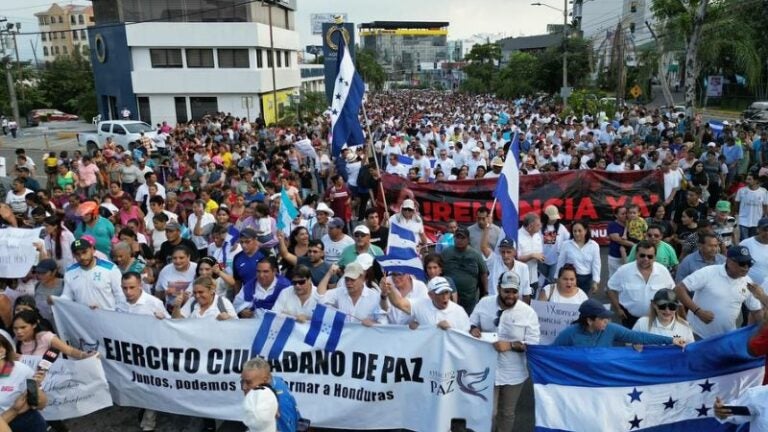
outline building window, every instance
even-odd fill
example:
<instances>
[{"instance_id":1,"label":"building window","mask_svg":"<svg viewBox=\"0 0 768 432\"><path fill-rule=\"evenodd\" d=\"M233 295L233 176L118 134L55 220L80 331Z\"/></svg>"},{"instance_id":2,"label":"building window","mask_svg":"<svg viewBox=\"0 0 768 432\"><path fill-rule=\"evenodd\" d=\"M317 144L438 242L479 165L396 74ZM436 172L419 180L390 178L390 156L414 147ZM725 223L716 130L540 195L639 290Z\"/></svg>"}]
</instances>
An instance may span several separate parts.
<instances>
[{"instance_id":1,"label":"building window","mask_svg":"<svg viewBox=\"0 0 768 432\"><path fill-rule=\"evenodd\" d=\"M52 39L54 40L58 39L58 32L52 32L52 37L53 35Z\"/></svg>"},{"instance_id":2,"label":"building window","mask_svg":"<svg viewBox=\"0 0 768 432\"><path fill-rule=\"evenodd\" d=\"M144 122L148 124L152 124L150 104L149 97L137 97L138 113L139 120Z\"/></svg>"},{"instance_id":3,"label":"building window","mask_svg":"<svg viewBox=\"0 0 768 432\"><path fill-rule=\"evenodd\" d=\"M55 48L54 46L55 55L59 55L60 51L58 46L56 46Z\"/></svg>"},{"instance_id":4,"label":"building window","mask_svg":"<svg viewBox=\"0 0 768 432\"><path fill-rule=\"evenodd\" d=\"M206 115L212 114L216 114L218 111L217 97L190 97L190 101L191 113L192 120L198 120L202 118Z\"/></svg>"},{"instance_id":5,"label":"building window","mask_svg":"<svg viewBox=\"0 0 768 432\"><path fill-rule=\"evenodd\" d=\"M75 30L74 32L73 30L72 34L73 40L78 40L79 38L78 34L79 35L78 31Z\"/></svg>"},{"instance_id":6,"label":"building window","mask_svg":"<svg viewBox=\"0 0 768 432\"><path fill-rule=\"evenodd\" d=\"M63 18L62 16L58 16L58 23L61 23L59 24L63 23Z\"/></svg>"},{"instance_id":7,"label":"building window","mask_svg":"<svg viewBox=\"0 0 768 432\"><path fill-rule=\"evenodd\" d=\"M285 51L284 54L284 60L285 66L286 68L290 67L290 51Z\"/></svg>"},{"instance_id":8,"label":"building window","mask_svg":"<svg viewBox=\"0 0 768 432\"><path fill-rule=\"evenodd\" d=\"M191 49L186 49L187 63L187 68L214 68L213 49Z\"/></svg>"},{"instance_id":9,"label":"building window","mask_svg":"<svg viewBox=\"0 0 768 432\"><path fill-rule=\"evenodd\" d=\"M49 54L48 47L43 47L43 52L44 56L48 56Z\"/></svg>"},{"instance_id":10,"label":"building window","mask_svg":"<svg viewBox=\"0 0 768 432\"><path fill-rule=\"evenodd\" d=\"M46 33L42 32L44 33L41 33L41 41L45 42L46 40Z\"/></svg>"},{"instance_id":11,"label":"building window","mask_svg":"<svg viewBox=\"0 0 768 432\"><path fill-rule=\"evenodd\" d=\"M63 46L62 49L63 54L68 54L68 48L67 46Z\"/></svg>"},{"instance_id":12,"label":"building window","mask_svg":"<svg viewBox=\"0 0 768 432\"><path fill-rule=\"evenodd\" d=\"M248 68L249 66L248 49L217 49L219 68Z\"/></svg>"},{"instance_id":13,"label":"building window","mask_svg":"<svg viewBox=\"0 0 768 432\"><path fill-rule=\"evenodd\" d=\"M182 68L183 66L181 49L150 49L151 64L153 68Z\"/></svg>"},{"instance_id":14,"label":"building window","mask_svg":"<svg viewBox=\"0 0 768 432\"><path fill-rule=\"evenodd\" d=\"M70 15L70 23L71 25L75 25L76 23L76 19L74 15Z\"/></svg>"},{"instance_id":15,"label":"building window","mask_svg":"<svg viewBox=\"0 0 768 432\"><path fill-rule=\"evenodd\" d=\"M256 49L256 67L260 69L261 68L263 68L263 53L261 49Z\"/></svg>"},{"instance_id":16,"label":"building window","mask_svg":"<svg viewBox=\"0 0 768 432\"><path fill-rule=\"evenodd\" d=\"M86 31L87 30L84 29L80 30L80 33L81 39L85 40L86 38Z\"/></svg>"},{"instance_id":17,"label":"building window","mask_svg":"<svg viewBox=\"0 0 768 432\"><path fill-rule=\"evenodd\" d=\"M282 58L281 51L277 50L274 52L276 59L276 66L277 68L281 68L282 66Z\"/></svg>"},{"instance_id":18,"label":"building window","mask_svg":"<svg viewBox=\"0 0 768 432\"><path fill-rule=\"evenodd\" d=\"M83 23L84 25L84 17L81 13L81 15L78 15L78 23L82 25Z\"/></svg>"},{"instance_id":19,"label":"building window","mask_svg":"<svg viewBox=\"0 0 768 432\"><path fill-rule=\"evenodd\" d=\"M272 68L274 63L273 52L270 50L266 50L267 56L267 66L268 68Z\"/></svg>"},{"instance_id":20,"label":"building window","mask_svg":"<svg viewBox=\"0 0 768 432\"><path fill-rule=\"evenodd\" d=\"M39 16L38 19L38 24L40 25L44 25L45 23L45 21L44 16Z\"/></svg>"},{"instance_id":21,"label":"building window","mask_svg":"<svg viewBox=\"0 0 768 432\"><path fill-rule=\"evenodd\" d=\"M186 102L186 97L174 97L176 120L177 123L184 123L188 122L188 118Z\"/></svg>"},{"instance_id":22,"label":"building window","mask_svg":"<svg viewBox=\"0 0 768 432\"><path fill-rule=\"evenodd\" d=\"M88 21L93 23L94 21L95 23L95 19L94 16L89 16Z\"/></svg>"}]
</instances>

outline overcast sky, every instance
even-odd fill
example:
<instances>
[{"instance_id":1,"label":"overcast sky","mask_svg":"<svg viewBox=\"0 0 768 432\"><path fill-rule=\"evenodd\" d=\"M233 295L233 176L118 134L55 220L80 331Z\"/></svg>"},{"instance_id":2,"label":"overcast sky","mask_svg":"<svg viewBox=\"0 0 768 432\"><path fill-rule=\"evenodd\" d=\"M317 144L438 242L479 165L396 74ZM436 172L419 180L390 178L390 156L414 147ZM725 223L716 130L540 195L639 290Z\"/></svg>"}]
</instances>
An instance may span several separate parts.
<instances>
[{"instance_id":1,"label":"overcast sky","mask_svg":"<svg viewBox=\"0 0 768 432\"><path fill-rule=\"evenodd\" d=\"M321 44L320 36L312 36L310 26L310 13L347 13L349 22L358 23L380 20L425 21L449 21L449 39L462 39L478 33L504 33L508 36L530 35L545 33L547 24L562 23L562 12L545 7L529 5L534 0L317 0L297 0L296 27L300 34L301 46ZM38 31L37 22L33 14L47 9L52 2L46 3L40 0L0 0L0 17L8 17L9 21L21 23L23 32ZM584 9L585 20L592 15L599 24L619 13L621 0L591 0L586 3ZM21 58L32 59L32 48L29 41L37 45L38 55L41 51L39 36L25 36L18 39ZM541 1L554 7L563 8L562 0ZM85 1L63 2L59 4L91 4Z\"/></svg>"}]
</instances>

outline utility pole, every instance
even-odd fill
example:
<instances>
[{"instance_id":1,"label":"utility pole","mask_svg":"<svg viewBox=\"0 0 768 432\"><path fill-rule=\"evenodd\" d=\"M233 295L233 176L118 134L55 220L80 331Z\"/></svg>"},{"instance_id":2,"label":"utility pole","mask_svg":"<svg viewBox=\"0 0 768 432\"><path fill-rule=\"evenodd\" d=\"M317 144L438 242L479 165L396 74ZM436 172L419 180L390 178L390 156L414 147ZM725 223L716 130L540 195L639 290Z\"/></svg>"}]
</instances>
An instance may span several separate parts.
<instances>
[{"instance_id":1,"label":"utility pole","mask_svg":"<svg viewBox=\"0 0 768 432\"><path fill-rule=\"evenodd\" d=\"M616 97L617 109L619 109L623 100L625 93L625 62L624 45L623 22L619 21L617 28L616 39L617 57L616 55L617 65L617 82Z\"/></svg>"},{"instance_id":2,"label":"utility pole","mask_svg":"<svg viewBox=\"0 0 768 432\"><path fill-rule=\"evenodd\" d=\"M8 24L9 29L13 37L13 43L14 47L17 66L18 78L20 84L21 100L25 102L25 92L23 80L23 76L16 36L19 31L20 33L21 23L17 22L14 30L12 22Z\"/></svg>"},{"instance_id":3,"label":"utility pole","mask_svg":"<svg viewBox=\"0 0 768 432\"><path fill-rule=\"evenodd\" d=\"M6 55L6 51L8 44L7 36L10 31L6 28L0 28L0 57L2 60L2 65L5 69L7 83L10 101L11 102L12 114L19 128L21 127L18 102L16 95L13 76L12 75L12 67L10 55ZM7 22L6 18L0 18L0 23Z\"/></svg>"},{"instance_id":4,"label":"utility pole","mask_svg":"<svg viewBox=\"0 0 768 432\"><path fill-rule=\"evenodd\" d=\"M563 15L563 45L562 76L562 88L563 110L564 115L566 111L569 93L568 84L568 49L567 45L568 39L568 0L564 0Z\"/></svg>"}]
</instances>

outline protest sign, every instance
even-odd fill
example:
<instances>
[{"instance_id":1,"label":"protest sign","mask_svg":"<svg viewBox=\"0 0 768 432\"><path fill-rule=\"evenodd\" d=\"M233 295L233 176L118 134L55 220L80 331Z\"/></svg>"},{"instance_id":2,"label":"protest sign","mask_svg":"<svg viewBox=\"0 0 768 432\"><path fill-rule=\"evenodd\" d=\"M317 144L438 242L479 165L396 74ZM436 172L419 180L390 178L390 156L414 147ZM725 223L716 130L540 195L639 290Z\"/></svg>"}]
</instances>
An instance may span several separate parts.
<instances>
[{"instance_id":1,"label":"protest sign","mask_svg":"<svg viewBox=\"0 0 768 432\"><path fill-rule=\"evenodd\" d=\"M638 171L622 173L588 170L576 170L520 176L519 217L523 217L528 213L540 214L549 205L557 206L562 217L561 222L567 223L577 220L584 220L590 222L592 238L602 245L608 243L607 224L614 219L614 209L629 204L638 204L642 217L649 217L651 205L660 202L663 196L663 179L660 171ZM493 195L498 179L494 178L477 180L447 181L431 183L413 183L395 175L385 174L382 179L390 215L399 210L404 199L415 199L419 204L419 210L428 235L444 232L448 221L452 219L463 225L474 224L476 211L481 207L492 208L494 200ZM494 220L500 221L502 209L498 204L495 209ZM377 203L383 206L380 194Z\"/></svg>"},{"instance_id":2,"label":"protest sign","mask_svg":"<svg viewBox=\"0 0 768 432\"><path fill-rule=\"evenodd\" d=\"M42 243L41 236L43 228L30 229L10 228L0 229L0 278L21 278L27 275L33 266L37 263L38 257L38 252L35 248L34 243L38 242Z\"/></svg>"},{"instance_id":3,"label":"protest sign","mask_svg":"<svg viewBox=\"0 0 768 432\"><path fill-rule=\"evenodd\" d=\"M554 341L561 331L570 325L578 318L579 314L578 309L580 304L570 304L540 301L538 300L531 300L531 306L538 316L540 327L540 345L549 345Z\"/></svg>"},{"instance_id":4,"label":"protest sign","mask_svg":"<svg viewBox=\"0 0 768 432\"><path fill-rule=\"evenodd\" d=\"M48 405L40 412L46 420L61 420L83 416L104 408L112 406L112 400L103 367L99 358L92 357L77 361L60 358L54 362L40 386L48 398ZM43 356L23 356L19 360L35 370Z\"/></svg>"},{"instance_id":5,"label":"protest sign","mask_svg":"<svg viewBox=\"0 0 768 432\"><path fill-rule=\"evenodd\" d=\"M494 380L497 355L491 344L462 333L423 326L414 331L404 326L377 326L370 328L348 322L344 327L337 350L331 353L314 349L304 342L309 326L301 323L295 326L279 359L271 361L273 374L286 380L302 414L319 427L347 429L374 429L449 430L451 418L464 418L473 430L490 430ZM53 309L61 338L71 343L99 350L116 404L162 410L183 415L241 421L242 392L239 383L242 366L251 357L250 348L262 321L256 319L220 321L210 319L158 320L154 317L91 309L57 297Z\"/></svg>"}]
</instances>

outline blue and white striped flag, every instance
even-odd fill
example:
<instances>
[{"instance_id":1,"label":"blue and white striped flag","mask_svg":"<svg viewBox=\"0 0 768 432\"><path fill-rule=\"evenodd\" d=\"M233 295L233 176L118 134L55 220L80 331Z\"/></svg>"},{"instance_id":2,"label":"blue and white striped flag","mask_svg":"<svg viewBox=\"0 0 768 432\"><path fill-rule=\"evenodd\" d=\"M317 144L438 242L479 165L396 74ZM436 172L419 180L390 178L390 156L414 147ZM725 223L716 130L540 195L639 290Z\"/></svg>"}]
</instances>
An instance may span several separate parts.
<instances>
[{"instance_id":1,"label":"blue and white striped flag","mask_svg":"<svg viewBox=\"0 0 768 432\"><path fill-rule=\"evenodd\" d=\"M413 166L413 158L400 154L396 156L400 165L401 164L405 166L409 169Z\"/></svg>"},{"instance_id":2,"label":"blue and white striped flag","mask_svg":"<svg viewBox=\"0 0 768 432\"><path fill-rule=\"evenodd\" d=\"M384 272L394 272L410 274L422 281L426 281L426 276L423 269L423 263L415 248L403 248L390 246L386 255L375 257L375 259L379 264Z\"/></svg>"},{"instance_id":3,"label":"blue and white striped flag","mask_svg":"<svg viewBox=\"0 0 768 432\"><path fill-rule=\"evenodd\" d=\"M417 242L415 233L407 228L396 223L396 218L390 221L390 226L387 251L394 247L401 248L410 248L415 251L417 247Z\"/></svg>"},{"instance_id":4,"label":"blue and white striped flag","mask_svg":"<svg viewBox=\"0 0 768 432\"><path fill-rule=\"evenodd\" d=\"M712 132L712 134L715 139L719 138L722 134L724 130L725 126L722 121L710 120L708 123Z\"/></svg>"},{"instance_id":5,"label":"blue and white striped flag","mask_svg":"<svg viewBox=\"0 0 768 432\"><path fill-rule=\"evenodd\" d=\"M305 343L316 348L321 348L325 351L330 352L335 351L341 337L346 318L345 314L322 304L317 304L312 316L309 329L305 339Z\"/></svg>"},{"instance_id":6,"label":"blue and white striped flag","mask_svg":"<svg viewBox=\"0 0 768 432\"><path fill-rule=\"evenodd\" d=\"M331 114L332 146L333 156L338 156L343 146L351 147L364 144L365 139L358 116L361 107L365 89L363 81L356 71L353 61L343 37L340 37L338 46L337 72L331 106Z\"/></svg>"},{"instance_id":7,"label":"blue and white striped flag","mask_svg":"<svg viewBox=\"0 0 768 432\"><path fill-rule=\"evenodd\" d=\"M253 341L251 351L251 355L257 355L271 359L275 359L279 357L288 341L295 325L295 320L284 316L278 315L270 311L266 311L262 320L261 324Z\"/></svg>"},{"instance_id":8,"label":"blue and white striped flag","mask_svg":"<svg viewBox=\"0 0 768 432\"><path fill-rule=\"evenodd\" d=\"M526 353L534 384L535 406L535 428L536 432L597 431L735 431L738 425L719 423L714 417L713 406L717 395L725 401L733 400L748 388L761 385L765 362L764 357L752 357L747 350L747 341L755 329L753 326L687 345L684 351L677 347L645 347L641 353L630 347L584 348L529 345Z\"/></svg>"},{"instance_id":9,"label":"blue and white striped flag","mask_svg":"<svg viewBox=\"0 0 768 432\"><path fill-rule=\"evenodd\" d=\"M281 189L281 199L278 217L276 223L276 228L286 233L286 235L290 235L291 225L292 221L298 216L299 212L285 189Z\"/></svg>"},{"instance_id":10,"label":"blue and white striped flag","mask_svg":"<svg viewBox=\"0 0 768 432\"><path fill-rule=\"evenodd\" d=\"M513 239L517 244L519 224L519 180L520 148L519 133L515 133L514 137L512 141L500 176L495 190L494 195L501 207L502 213L502 224L506 238Z\"/></svg>"}]
</instances>

